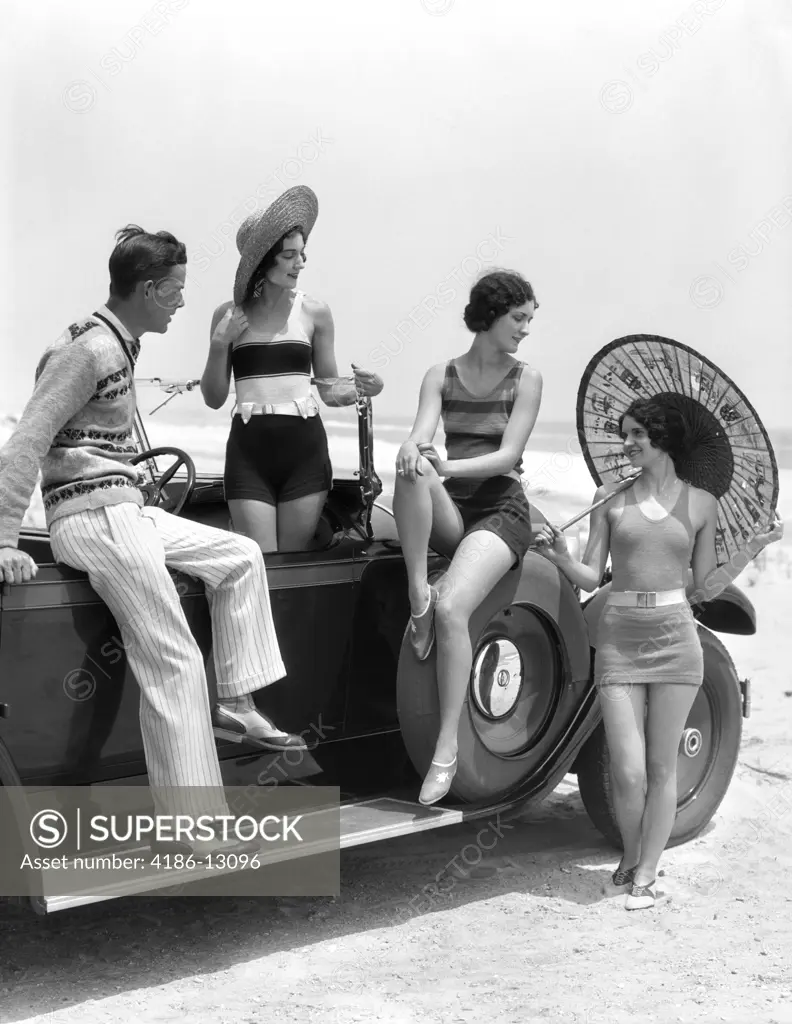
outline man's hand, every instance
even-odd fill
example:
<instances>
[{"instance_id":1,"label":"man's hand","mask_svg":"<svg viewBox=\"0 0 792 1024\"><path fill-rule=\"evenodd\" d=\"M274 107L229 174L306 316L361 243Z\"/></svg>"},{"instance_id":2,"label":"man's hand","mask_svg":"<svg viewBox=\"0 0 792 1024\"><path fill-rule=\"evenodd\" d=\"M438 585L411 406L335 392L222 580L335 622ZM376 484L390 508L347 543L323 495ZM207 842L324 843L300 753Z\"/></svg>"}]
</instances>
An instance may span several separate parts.
<instances>
[{"instance_id":1,"label":"man's hand","mask_svg":"<svg viewBox=\"0 0 792 1024\"><path fill-rule=\"evenodd\" d=\"M211 344L217 346L228 347L249 327L246 315L240 306L233 306L228 309L217 325L211 337Z\"/></svg>"},{"instance_id":2,"label":"man's hand","mask_svg":"<svg viewBox=\"0 0 792 1024\"><path fill-rule=\"evenodd\" d=\"M38 571L38 566L30 556L16 548L5 547L0 549L0 582L10 583L18 583L27 582L34 578Z\"/></svg>"}]
</instances>

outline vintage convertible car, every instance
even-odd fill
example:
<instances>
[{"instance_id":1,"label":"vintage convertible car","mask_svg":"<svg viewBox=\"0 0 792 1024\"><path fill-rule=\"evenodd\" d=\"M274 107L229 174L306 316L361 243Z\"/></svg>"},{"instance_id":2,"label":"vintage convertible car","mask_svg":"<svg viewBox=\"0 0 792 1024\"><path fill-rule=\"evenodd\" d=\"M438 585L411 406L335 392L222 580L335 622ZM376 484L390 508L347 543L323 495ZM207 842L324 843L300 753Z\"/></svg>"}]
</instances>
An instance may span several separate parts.
<instances>
[{"instance_id":1,"label":"vintage convertible car","mask_svg":"<svg viewBox=\"0 0 792 1024\"><path fill-rule=\"evenodd\" d=\"M546 559L529 551L520 569L509 571L471 620L474 663L460 731L460 766L445 804L427 808L417 804L418 789L431 757L438 719L433 657L418 663L404 637L409 615L404 566L394 520L374 467L371 402L365 399L357 408L358 471L335 480L311 551L265 555L274 616L289 679L268 691L268 709L284 727L316 741L310 752L287 758L221 741L219 751L226 784L340 786L341 795L341 849L495 814L514 815L552 791L566 774L575 772L585 807L597 828L617 848L620 840L610 799L608 757L591 673L596 620L609 588L606 581L586 602ZM34 582L3 587L0 602L0 784L30 788L142 784L146 779L138 717L138 688L128 669L116 623L83 574L55 562L45 529L24 529L19 545L41 566ZM756 616L747 598L733 585L717 600L695 610L705 654L705 681L690 714L679 751L678 812L671 843L682 843L699 834L715 813L730 783L749 706L748 682L739 680L727 651L712 631L753 634ZM220 471L198 473L185 450L152 447L141 415L137 421L139 460L151 475L146 498L184 517L228 529L230 524ZM179 879L152 873L95 886L49 887L45 871L31 878L27 899L40 914L171 885ZM176 575L190 625L206 657L210 688L214 685L209 617L202 583ZM197 381L161 385L173 395L193 389ZM171 454L178 460L163 473L159 460ZM431 569L441 571L447 560L437 553ZM0 842L6 849L20 838L6 834Z\"/></svg>"}]
</instances>

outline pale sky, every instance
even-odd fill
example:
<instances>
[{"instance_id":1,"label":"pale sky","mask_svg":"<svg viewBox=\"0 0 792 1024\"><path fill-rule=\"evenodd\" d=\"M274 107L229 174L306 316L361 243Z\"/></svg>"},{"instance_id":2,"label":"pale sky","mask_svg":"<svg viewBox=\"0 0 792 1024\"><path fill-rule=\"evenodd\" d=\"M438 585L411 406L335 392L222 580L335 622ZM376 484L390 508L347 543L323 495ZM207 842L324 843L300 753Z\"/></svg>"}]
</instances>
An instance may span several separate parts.
<instances>
[{"instance_id":1,"label":"pale sky","mask_svg":"<svg viewBox=\"0 0 792 1024\"><path fill-rule=\"evenodd\" d=\"M792 11L784 0L564 0L303 0L295 4L208 0L16 2L2 101L7 106L3 274L6 287L0 409L18 413L29 393L37 360L48 341L107 297L107 263L115 230L129 222L172 231L187 244L190 261L185 305L166 336L144 336L140 375L201 376L213 308L230 297L237 259L234 238L246 200L268 202L292 183L307 183L319 194L320 210L301 287L329 303L336 323L336 349L341 373L354 361L380 371L386 386L376 405L383 414L414 411L420 379L428 365L465 351L471 339L460 317L482 258L520 271L532 281L541 305L521 355L544 375L543 420L571 420L581 372L596 349L625 333L658 333L695 347L737 380L768 426L792 425L790 404L792 301Z\"/></svg>"}]
</instances>

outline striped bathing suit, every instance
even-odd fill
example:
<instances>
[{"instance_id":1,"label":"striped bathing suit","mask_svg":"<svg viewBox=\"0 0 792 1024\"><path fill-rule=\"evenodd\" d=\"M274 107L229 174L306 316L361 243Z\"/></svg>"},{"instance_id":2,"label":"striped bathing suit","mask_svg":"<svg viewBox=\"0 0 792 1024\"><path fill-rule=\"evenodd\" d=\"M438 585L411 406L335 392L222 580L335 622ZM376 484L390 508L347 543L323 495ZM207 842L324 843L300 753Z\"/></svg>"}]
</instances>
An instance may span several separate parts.
<instances>
[{"instance_id":1,"label":"striped bathing suit","mask_svg":"<svg viewBox=\"0 0 792 1024\"><path fill-rule=\"evenodd\" d=\"M297 291L284 328L277 331L248 328L235 342L230 356L235 382L237 407L227 444L224 483L226 500L249 499L273 505L329 490L333 482L326 432L311 390L312 343L302 318L304 293ZM246 416L246 407L290 404L301 409L302 415L274 414Z\"/></svg>"},{"instance_id":2,"label":"striped bathing suit","mask_svg":"<svg viewBox=\"0 0 792 1024\"><path fill-rule=\"evenodd\" d=\"M460 460L490 454L498 451L516 399L524 364L517 361L500 382L486 396L475 396L465 388L452 359L446 365L442 393L441 414L445 435L445 443L448 460ZM519 457L508 474L482 479L446 478L443 484L461 514L466 535L481 530L491 532L500 537L515 554L514 566L520 565L533 537L529 505L519 477L523 459Z\"/></svg>"},{"instance_id":3,"label":"striped bathing suit","mask_svg":"<svg viewBox=\"0 0 792 1024\"><path fill-rule=\"evenodd\" d=\"M453 359L446 364L442 401L442 418L446 439L446 448L449 460L463 459L489 454L498 451L515 401L524 364L518 361L488 395L481 397L474 396L466 389L460 378ZM518 476L522 466L522 461L520 457L513 468Z\"/></svg>"},{"instance_id":4,"label":"striped bathing suit","mask_svg":"<svg viewBox=\"0 0 792 1024\"><path fill-rule=\"evenodd\" d=\"M655 682L700 685L703 678L703 654L695 620L688 601L681 595L678 603L654 607L640 607L606 604L599 623L595 664L595 678L599 686L642 684ZM612 592L659 592L685 589L695 540L695 532L689 514L690 487L683 482L679 496L670 512L659 520L649 519L642 510L632 487L627 490L622 507L609 511L613 579Z\"/></svg>"}]
</instances>

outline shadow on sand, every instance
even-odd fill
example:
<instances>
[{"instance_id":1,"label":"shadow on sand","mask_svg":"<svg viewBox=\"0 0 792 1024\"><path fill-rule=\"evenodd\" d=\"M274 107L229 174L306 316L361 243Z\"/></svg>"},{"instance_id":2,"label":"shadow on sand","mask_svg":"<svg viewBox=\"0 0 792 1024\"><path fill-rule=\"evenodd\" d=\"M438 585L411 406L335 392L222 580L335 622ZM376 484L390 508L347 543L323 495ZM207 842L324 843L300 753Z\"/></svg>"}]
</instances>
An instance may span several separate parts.
<instances>
[{"instance_id":1,"label":"shadow on sand","mask_svg":"<svg viewBox=\"0 0 792 1024\"><path fill-rule=\"evenodd\" d=\"M510 894L525 900L525 913L538 909L537 900L552 900L583 907L615 896L609 877L619 857L592 827L574 787L566 783L538 807L508 824L487 821L449 827L351 850L341 855L341 899L231 899L152 895L92 905L43 918L24 908L0 906L0 1001L4 1024L196 975L212 973L279 952L312 945L319 942L399 924L412 917L447 912L464 905Z\"/></svg>"}]
</instances>

